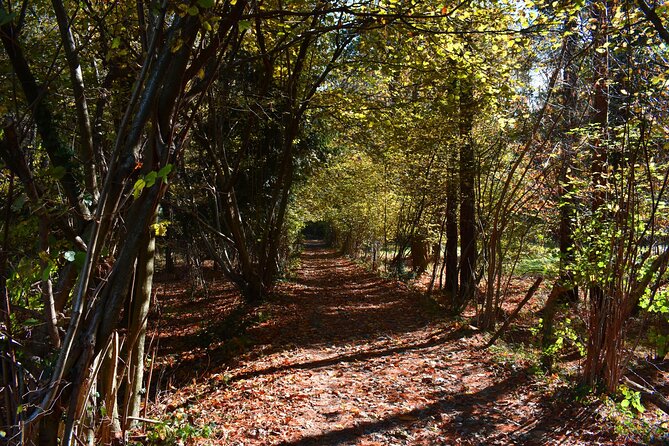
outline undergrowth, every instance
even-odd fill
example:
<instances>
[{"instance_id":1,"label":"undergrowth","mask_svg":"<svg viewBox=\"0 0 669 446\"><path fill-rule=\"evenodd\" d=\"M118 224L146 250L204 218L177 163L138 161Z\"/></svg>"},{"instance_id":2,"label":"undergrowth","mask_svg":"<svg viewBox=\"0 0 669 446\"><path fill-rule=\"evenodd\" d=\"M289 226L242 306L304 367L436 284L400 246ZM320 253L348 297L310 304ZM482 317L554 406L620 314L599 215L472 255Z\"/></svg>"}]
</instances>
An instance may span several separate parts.
<instances>
[{"instance_id":1,"label":"undergrowth","mask_svg":"<svg viewBox=\"0 0 669 446\"><path fill-rule=\"evenodd\" d=\"M556 408L565 407L572 410L579 407L596 415L614 438L626 444L648 444L669 446L669 422L665 414L658 409L653 417L647 417L649 410L642 402L640 393L623 385L615 395L597 394L590 388L581 384L574 384L577 378L565 362L556 361L553 370L548 374L541 366L541 352L538 346L530 344L508 344L500 342L489 348L494 362L504 369L515 373L524 371L533 377L534 387L544 393L551 406Z\"/></svg>"},{"instance_id":2,"label":"undergrowth","mask_svg":"<svg viewBox=\"0 0 669 446\"><path fill-rule=\"evenodd\" d=\"M209 438L216 427L215 423L199 425L182 409L177 409L174 413L157 423L151 425L146 431L146 443L138 442L134 444L138 446L144 444L152 446L163 445L167 446L193 444L195 439Z\"/></svg>"}]
</instances>

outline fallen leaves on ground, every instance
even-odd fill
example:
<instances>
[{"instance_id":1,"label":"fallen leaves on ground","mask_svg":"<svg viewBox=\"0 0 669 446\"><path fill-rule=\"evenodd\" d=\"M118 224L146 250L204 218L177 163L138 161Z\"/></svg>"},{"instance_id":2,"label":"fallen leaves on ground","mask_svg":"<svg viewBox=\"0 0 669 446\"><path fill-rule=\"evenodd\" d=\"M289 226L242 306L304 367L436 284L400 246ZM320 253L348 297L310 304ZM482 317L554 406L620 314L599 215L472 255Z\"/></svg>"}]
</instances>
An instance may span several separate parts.
<instances>
[{"instance_id":1,"label":"fallen leaves on ground","mask_svg":"<svg viewBox=\"0 0 669 446\"><path fill-rule=\"evenodd\" d=\"M436 317L421 295L393 281L383 279L324 248L305 251L297 279L282 284L265 304L253 311L264 316L244 333L254 344L242 354L229 356L221 350L222 341L200 346L191 338L202 329L202 317L227 316L240 304L231 289L224 286L200 302L192 302L185 307L201 316L190 319L167 314L160 328L166 348L158 357L155 374L173 373L172 385L159 384L157 400L150 408L148 416L165 418L165 414L183 409L196 426L212 425L210 437L196 440L197 444L250 445L401 445L618 444L626 439L616 436L598 421L597 408L580 408L546 390L546 380L536 380L528 364L500 362L491 351L478 351L484 336L464 324ZM176 311L172 307L180 301L174 297L164 312ZM166 367L168 357L177 364Z\"/></svg>"}]
</instances>

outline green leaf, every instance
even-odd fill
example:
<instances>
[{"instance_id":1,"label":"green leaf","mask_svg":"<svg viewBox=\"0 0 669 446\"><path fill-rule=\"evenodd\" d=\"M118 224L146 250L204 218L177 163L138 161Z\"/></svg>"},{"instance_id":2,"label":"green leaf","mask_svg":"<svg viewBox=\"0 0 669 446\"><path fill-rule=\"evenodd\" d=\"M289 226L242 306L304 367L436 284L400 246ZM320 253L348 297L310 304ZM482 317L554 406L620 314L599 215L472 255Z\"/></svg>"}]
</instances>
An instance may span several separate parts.
<instances>
[{"instance_id":1,"label":"green leaf","mask_svg":"<svg viewBox=\"0 0 669 446\"><path fill-rule=\"evenodd\" d=\"M66 173L66 168L63 166L54 166L48 171L49 175L56 179L62 179Z\"/></svg>"},{"instance_id":2,"label":"green leaf","mask_svg":"<svg viewBox=\"0 0 669 446\"><path fill-rule=\"evenodd\" d=\"M146 185L145 179L141 178L135 182L135 183L133 187L133 196L136 200L140 196L142 192Z\"/></svg>"},{"instance_id":3,"label":"green leaf","mask_svg":"<svg viewBox=\"0 0 669 446\"><path fill-rule=\"evenodd\" d=\"M238 23L238 27L240 31L245 31L250 29L251 27L251 22L247 20L240 20Z\"/></svg>"},{"instance_id":4,"label":"green leaf","mask_svg":"<svg viewBox=\"0 0 669 446\"><path fill-rule=\"evenodd\" d=\"M24 325L29 326L33 326L39 324L39 322L38 320L33 318L30 318L24 321Z\"/></svg>"},{"instance_id":5,"label":"green leaf","mask_svg":"<svg viewBox=\"0 0 669 446\"><path fill-rule=\"evenodd\" d=\"M11 207L12 211L17 212L21 211L21 210L27 201L27 196L24 194L20 194L17 198L13 203Z\"/></svg>"},{"instance_id":6,"label":"green leaf","mask_svg":"<svg viewBox=\"0 0 669 446\"><path fill-rule=\"evenodd\" d=\"M213 7L215 3L215 0L198 0L197 3L197 5L205 9L207 9Z\"/></svg>"},{"instance_id":7,"label":"green leaf","mask_svg":"<svg viewBox=\"0 0 669 446\"><path fill-rule=\"evenodd\" d=\"M630 404L630 401L627 399L625 399L620 402L622 403L620 403L623 408L628 408Z\"/></svg>"},{"instance_id":8,"label":"green leaf","mask_svg":"<svg viewBox=\"0 0 669 446\"><path fill-rule=\"evenodd\" d=\"M48 263L42 272L42 278L41 276L42 281L47 281L50 277L50 275L51 273L54 268L54 264L52 263Z\"/></svg>"},{"instance_id":9,"label":"green leaf","mask_svg":"<svg viewBox=\"0 0 669 446\"><path fill-rule=\"evenodd\" d=\"M161 178L164 183L167 183L167 177L171 172L173 168L173 164L168 164L161 168L158 172L156 177Z\"/></svg>"},{"instance_id":10,"label":"green leaf","mask_svg":"<svg viewBox=\"0 0 669 446\"><path fill-rule=\"evenodd\" d=\"M111 46L112 49L116 49L120 47L121 40L120 37L117 37L113 38Z\"/></svg>"},{"instance_id":11,"label":"green leaf","mask_svg":"<svg viewBox=\"0 0 669 446\"><path fill-rule=\"evenodd\" d=\"M3 26L9 23L16 17L16 13L14 12L13 12L9 14L3 9L5 8L0 8L0 26Z\"/></svg>"},{"instance_id":12,"label":"green leaf","mask_svg":"<svg viewBox=\"0 0 669 446\"><path fill-rule=\"evenodd\" d=\"M187 13L191 16L195 16L198 15L199 11L198 7L194 5L187 9Z\"/></svg>"},{"instance_id":13,"label":"green leaf","mask_svg":"<svg viewBox=\"0 0 669 446\"><path fill-rule=\"evenodd\" d=\"M77 251L75 255L74 262L76 266L80 269L83 268L84 263L85 265L86 257L87 253L83 251Z\"/></svg>"},{"instance_id":14,"label":"green leaf","mask_svg":"<svg viewBox=\"0 0 669 446\"><path fill-rule=\"evenodd\" d=\"M156 171L151 171L146 175L144 179L145 183L145 187L152 187L155 183L158 175Z\"/></svg>"}]
</instances>

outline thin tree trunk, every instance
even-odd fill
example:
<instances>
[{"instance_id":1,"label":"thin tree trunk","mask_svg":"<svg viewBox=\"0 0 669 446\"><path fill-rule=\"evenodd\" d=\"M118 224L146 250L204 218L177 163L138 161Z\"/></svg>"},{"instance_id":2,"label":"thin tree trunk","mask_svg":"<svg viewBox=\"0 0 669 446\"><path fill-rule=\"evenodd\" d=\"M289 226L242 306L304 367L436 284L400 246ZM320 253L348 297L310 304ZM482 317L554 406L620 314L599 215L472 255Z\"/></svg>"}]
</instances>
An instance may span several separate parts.
<instances>
[{"instance_id":1,"label":"thin tree trunk","mask_svg":"<svg viewBox=\"0 0 669 446\"><path fill-rule=\"evenodd\" d=\"M107 351L102 364L97 381L100 389L100 395L104 410L101 426L100 442L104 444L116 443L115 439L120 438L121 432L118 403L117 397L120 377L118 372L119 360L119 343L118 334L115 332L112 338L110 347ZM88 395L83 395L86 400Z\"/></svg>"},{"instance_id":2,"label":"thin tree trunk","mask_svg":"<svg viewBox=\"0 0 669 446\"><path fill-rule=\"evenodd\" d=\"M2 360L2 390L5 407L4 413L6 417L5 424L9 428L7 433L10 439L17 433L17 409L19 402L19 381L16 368L16 359L12 329L10 296L7 287L8 263L9 235L9 227L12 214L11 208L14 192L14 174L10 173L9 182L5 204L5 216L3 224L3 237L2 250L0 254L0 293L2 297L2 321L5 327L7 348L5 353L9 361Z\"/></svg>"},{"instance_id":3,"label":"thin tree trunk","mask_svg":"<svg viewBox=\"0 0 669 446\"><path fill-rule=\"evenodd\" d=\"M460 214L459 218L460 230L460 285L456 310L460 311L475 297L476 285L475 281L477 261L477 245L475 211L475 188L474 180L476 175L474 146L472 140L473 118L473 95L472 86L468 80L462 80L460 91L460 114L459 131L461 143L460 148Z\"/></svg>"},{"instance_id":4,"label":"thin tree trunk","mask_svg":"<svg viewBox=\"0 0 669 446\"><path fill-rule=\"evenodd\" d=\"M481 349L485 349L493 345L496 340L502 335L523 308L536 292L543 280L543 276L539 276L535 281L531 287L527 291L525 296L522 301L518 304L514 311L508 316L502 326Z\"/></svg>"},{"instance_id":5,"label":"thin tree trunk","mask_svg":"<svg viewBox=\"0 0 669 446\"><path fill-rule=\"evenodd\" d=\"M44 147L49 156L52 165L61 167L65 169L64 174L60 180L70 206L80 212L81 216L89 213L84 204L79 198L79 188L73 172L73 152L62 141L45 91L39 85L19 44L17 33L11 20L0 28L0 38L8 56L13 70L18 79L28 103L32 110L32 115Z\"/></svg>"},{"instance_id":6,"label":"thin tree trunk","mask_svg":"<svg viewBox=\"0 0 669 446\"><path fill-rule=\"evenodd\" d=\"M576 114L577 94L576 90L578 77L577 70L572 60L577 51L575 34L570 34L566 37L564 58L565 64L563 71L562 88L563 118L565 122L560 137L562 141L562 156L558 184L561 203L559 209L559 234L560 268L561 281L565 287L565 298L570 302L576 302L578 298L578 287L573 283L574 277L571 267L574 257L573 222L575 207L571 194L574 188L569 177L573 164L574 152L573 148L574 138L568 133L579 124L576 121ZM575 19L571 18L566 25L567 31L573 31L576 27Z\"/></svg>"},{"instance_id":7,"label":"thin tree trunk","mask_svg":"<svg viewBox=\"0 0 669 446\"><path fill-rule=\"evenodd\" d=\"M441 259L441 248L443 240L444 232L447 217L445 213L440 226L439 237L438 244L435 244L434 251L434 264L432 269L431 278L426 294L432 293L434 286L436 278L437 272Z\"/></svg>"},{"instance_id":8,"label":"thin tree trunk","mask_svg":"<svg viewBox=\"0 0 669 446\"><path fill-rule=\"evenodd\" d=\"M62 0L52 0L53 5L70 73L71 82L74 94L74 99L81 140L80 160L84 170L86 189L96 201L99 193L97 188L96 169L93 141L93 133L88 108L82 71L72 32L70 28L70 22Z\"/></svg>"},{"instance_id":9,"label":"thin tree trunk","mask_svg":"<svg viewBox=\"0 0 669 446\"><path fill-rule=\"evenodd\" d=\"M603 385L607 391L616 391L620 375L614 371L617 366L615 358L607 362L606 358L609 353L614 354L619 340L616 335L611 339L609 327L614 322L612 318L618 304L618 296L608 292L597 282L589 287L589 336L587 346L587 353L584 368L584 376L587 384L592 387ZM593 148L591 172L592 176L593 198L591 205L593 214L601 218L602 207L605 201L604 189L607 183L605 174L606 154L608 138L609 96L607 80L609 59L608 50L594 52L594 89L592 122L597 125L597 133ZM592 4L592 18L596 20L597 26L593 40L593 47L597 49L602 48L607 39L609 6L608 0L603 0Z\"/></svg>"},{"instance_id":10,"label":"thin tree trunk","mask_svg":"<svg viewBox=\"0 0 669 446\"><path fill-rule=\"evenodd\" d=\"M561 165L558 176L559 212L558 238L560 257L560 276L551 293L542 313L543 328L542 333L542 355L541 360L543 368L547 371L552 371L554 355L547 354L547 349L555 343L555 335L553 330L554 320L561 303L566 301L573 303L578 302L579 290L575 283L572 268L574 257L573 221L575 213L575 204L572 196L573 186L569 177L573 162L574 152L572 146L575 142L569 134L570 130L579 124L576 121L576 86L578 75L572 59L577 50L575 35L571 34L565 37L564 48L564 55L565 65L563 69L562 88L562 104L564 108L562 115L564 122L560 137L562 141ZM567 31L573 31L576 25L575 20L571 17L565 25Z\"/></svg>"},{"instance_id":11,"label":"thin tree trunk","mask_svg":"<svg viewBox=\"0 0 669 446\"><path fill-rule=\"evenodd\" d=\"M447 184L446 222L445 226L446 236L446 243L444 257L445 276L443 289L447 296L449 302L451 302L452 308L455 309L459 289L458 284L458 224L457 220L458 212L458 193L457 176L454 165L457 160L457 156L454 152L450 158L449 176Z\"/></svg>"},{"instance_id":12,"label":"thin tree trunk","mask_svg":"<svg viewBox=\"0 0 669 446\"><path fill-rule=\"evenodd\" d=\"M137 271L132 302L130 312L128 338L130 354L125 356L129 358L128 375L128 385L126 389L126 398L123 429L126 430L134 426L136 422L127 423L128 417L137 418L140 413L141 394L144 371L144 352L148 315L150 304L154 270L155 248L155 236L153 231L149 231L146 236L145 248L140 252L137 263Z\"/></svg>"},{"instance_id":13,"label":"thin tree trunk","mask_svg":"<svg viewBox=\"0 0 669 446\"><path fill-rule=\"evenodd\" d=\"M541 312L541 316L543 323L542 327L541 342L542 351L541 362L543 369L548 372L552 371L554 359L554 355L549 353L549 348L555 344L556 340L554 328L553 328L555 317L559 308L560 301L560 297L564 295L565 289L562 285L559 279L554 285L544 306Z\"/></svg>"},{"instance_id":14,"label":"thin tree trunk","mask_svg":"<svg viewBox=\"0 0 669 446\"><path fill-rule=\"evenodd\" d=\"M428 248L429 246L424 235L421 231L417 231L412 236L410 242L410 246L412 262L412 268L415 273L422 274L427 268L429 261L429 253Z\"/></svg>"},{"instance_id":15,"label":"thin tree trunk","mask_svg":"<svg viewBox=\"0 0 669 446\"><path fill-rule=\"evenodd\" d=\"M60 348L61 343L57 325L57 319L53 293L53 288L50 273L51 266L48 259L49 251L49 240L50 224L46 216L40 217L39 229L40 249L44 256L41 262L41 267L43 271L41 284L44 307L44 319L47 332L55 349Z\"/></svg>"}]
</instances>

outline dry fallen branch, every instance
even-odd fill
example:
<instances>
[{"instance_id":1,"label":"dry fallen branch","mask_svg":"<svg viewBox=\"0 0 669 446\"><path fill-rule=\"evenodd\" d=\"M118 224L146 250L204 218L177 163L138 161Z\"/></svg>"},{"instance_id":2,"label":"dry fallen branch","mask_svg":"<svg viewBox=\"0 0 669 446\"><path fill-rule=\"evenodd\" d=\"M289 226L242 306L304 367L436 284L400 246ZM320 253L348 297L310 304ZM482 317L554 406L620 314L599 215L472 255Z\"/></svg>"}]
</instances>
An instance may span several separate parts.
<instances>
[{"instance_id":1,"label":"dry fallen branch","mask_svg":"<svg viewBox=\"0 0 669 446\"><path fill-rule=\"evenodd\" d=\"M535 281L531 287L530 287L522 301L518 305L514 311L507 317L504 323L500 328L485 345L480 348L482 349L486 349L493 345L496 340L501 336L508 327L512 321L516 318L520 311L533 296L543 281L543 276L539 276Z\"/></svg>"},{"instance_id":2,"label":"dry fallen branch","mask_svg":"<svg viewBox=\"0 0 669 446\"><path fill-rule=\"evenodd\" d=\"M669 415L669 400L665 396L653 389L650 389L624 376L623 378L624 383L629 387L641 393L641 395L650 401L654 404L661 410Z\"/></svg>"}]
</instances>

